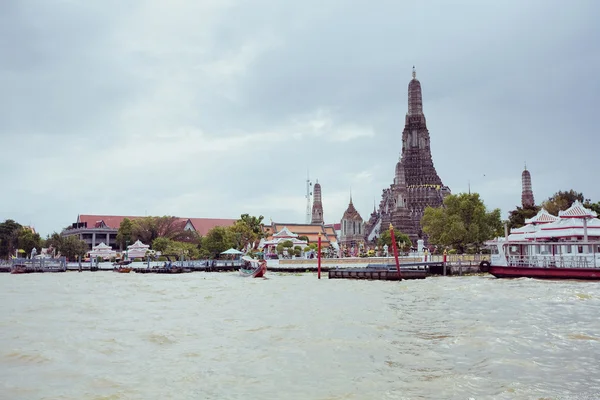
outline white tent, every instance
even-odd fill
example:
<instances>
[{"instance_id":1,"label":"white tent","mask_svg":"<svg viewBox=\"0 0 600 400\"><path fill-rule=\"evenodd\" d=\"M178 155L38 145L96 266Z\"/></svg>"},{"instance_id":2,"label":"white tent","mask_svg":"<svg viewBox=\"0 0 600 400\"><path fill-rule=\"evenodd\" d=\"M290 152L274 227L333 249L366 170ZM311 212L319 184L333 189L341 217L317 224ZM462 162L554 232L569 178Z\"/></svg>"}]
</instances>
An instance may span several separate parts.
<instances>
[{"instance_id":1,"label":"white tent","mask_svg":"<svg viewBox=\"0 0 600 400\"><path fill-rule=\"evenodd\" d=\"M240 255L245 254L237 249L231 248L227 250L220 253L220 254L233 255Z\"/></svg>"}]
</instances>

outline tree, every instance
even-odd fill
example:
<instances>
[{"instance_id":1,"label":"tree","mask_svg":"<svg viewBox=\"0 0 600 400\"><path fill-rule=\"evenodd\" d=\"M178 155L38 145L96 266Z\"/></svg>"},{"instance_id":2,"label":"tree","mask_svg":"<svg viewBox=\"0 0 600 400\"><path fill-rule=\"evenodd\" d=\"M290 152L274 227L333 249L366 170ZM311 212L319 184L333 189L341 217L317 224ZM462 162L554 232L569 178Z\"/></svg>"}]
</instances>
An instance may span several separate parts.
<instances>
[{"instance_id":1,"label":"tree","mask_svg":"<svg viewBox=\"0 0 600 400\"><path fill-rule=\"evenodd\" d=\"M568 191L560 191L556 193L548 199L542 203L542 207L546 209L549 213L556 216L559 211L563 211L569 208L576 201L584 202L584 198L583 193L574 191L572 189Z\"/></svg>"},{"instance_id":2,"label":"tree","mask_svg":"<svg viewBox=\"0 0 600 400\"><path fill-rule=\"evenodd\" d=\"M160 237L155 239L152 243L152 249L156 251L160 251L162 254L166 254L179 256L183 254L188 259L198 259L200 254L199 248L197 244L185 242L177 241L163 237Z\"/></svg>"},{"instance_id":3,"label":"tree","mask_svg":"<svg viewBox=\"0 0 600 400\"><path fill-rule=\"evenodd\" d=\"M252 249L257 247L259 241L266 236L263 221L264 218L261 214L259 217L251 216L248 214L242 214L235 224L231 227L238 241L239 248L244 248L250 244Z\"/></svg>"},{"instance_id":4,"label":"tree","mask_svg":"<svg viewBox=\"0 0 600 400\"><path fill-rule=\"evenodd\" d=\"M55 232L46 238L42 243L44 247L53 247L58 252L69 259L75 259L80 256L84 256L89 250L87 243L74 235L66 236L61 236L59 233Z\"/></svg>"},{"instance_id":5,"label":"tree","mask_svg":"<svg viewBox=\"0 0 600 400\"><path fill-rule=\"evenodd\" d=\"M132 221L132 230L131 235L132 239L138 239L145 243L152 243L157 237L165 237L176 240L182 239L188 241L191 237L194 241L197 237L197 234L185 231L185 221L183 221L179 218L170 216L165 216L161 217L147 217L137 218Z\"/></svg>"},{"instance_id":6,"label":"tree","mask_svg":"<svg viewBox=\"0 0 600 400\"><path fill-rule=\"evenodd\" d=\"M262 221L264 218L261 214L259 217L251 216L248 214L242 214L239 221L240 221L247 225L256 235L259 240L265 236L264 231L264 225Z\"/></svg>"},{"instance_id":7,"label":"tree","mask_svg":"<svg viewBox=\"0 0 600 400\"><path fill-rule=\"evenodd\" d=\"M406 251L412 247L412 243L408 235L401 232L395 230L394 233L397 245L401 251ZM377 241L378 246L382 246L387 245L391 249L392 242L391 239L391 235L389 229L385 229L381 234Z\"/></svg>"},{"instance_id":8,"label":"tree","mask_svg":"<svg viewBox=\"0 0 600 400\"><path fill-rule=\"evenodd\" d=\"M121 249L125 249L129 243L133 243L133 224L131 220L127 218L124 218L120 225L117 233L116 240L117 244L119 245Z\"/></svg>"},{"instance_id":9,"label":"tree","mask_svg":"<svg viewBox=\"0 0 600 400\"><path fill-rule=\"evenodd\" d=\"M72 235L72 236L63 237L62 242L58 248L61 254L67 257L67 259L73 260L80 256L84 256L89 251L87 244L76 236Z\"/></svg>"},{"instance_id":10,"label":"tree","mask_svg":"<svg viewBox=\"0 0 600 400\"><path fill-rule=\"evenodd\" d=\"M599 217L600 215L600 202L592 203L591 202L589 199L586 199L586 201L584 204L584 206L590 209L598 214Z\"/></svg>"},{"instance_id":11,"label":"tree","mask_svg":"<svg viewBox=\"0 0 600 400\"><path fill-rule=\"evenodd\" d=\"M249 225L241 220L237 220L233 226L226 228L231 232L232 236L235 240L235 244L233 247L240 249L245 249L249 244L252 249L253 248L256 240L258 239L258 236L252 229Z\"/></svg>"},{"instance_id":12,"label":"tree","mask_svg":"<svg viewBox=\"0 0 600 400\"><path fill-rule=\"evenodd\" d=\"M151 245L152 250L158 251L162 253L165 253L168 247L169 248L172 244L173 240L164 237L155 238Z\"/></svg>"},{"instance_id":13,"label":"tree","mask_svg":"<svg viewBox=\"0 0 600 400\"><path fill-rule=\"evenodd\" d=\"M201 249L206 250L202 253L208 255L213 258L219 257L220 253L235 246L235 239L231 230L221 226L216 226L209 231L202 239Z\"/></svg>"},{"instance_id":14,"label":"tree","mask_svg":"<svg viewBox=\"0 0 600 400\"><path fill-rule=\"evenodd\" d=\"M38 233L34 233L31 229L28 229L23 227L18 230L17 239L17 244L18 248L24 250L26 254L30 255L34 248L41 250L41 246L42 242L40 235Z\"/></svg>"},{"instance_id":15,"label":"tree","mask_svg":"<svg viewBox=\"0 0 600 400\"><path fill-rule=\"evenodd\" d=\"M11 255L14 255L15 250L18 248L18 234L22 227L20 224L11 219L7 219L2 223L0 225L0 258L7 258Z\"/></svg>"},{"instance_id":16,"label":"tree","mask_svg":"<svg viewBox=\"0 0 600 400\"><path fill-rule=\"evenodd\" d=\"M540 206L522 207L517 206L516 209L509 212L508 227L510 229L517 228L521 227L525 225L525 220L534 217L540 210Z\"/></svg>"},{"instance_id":17,"label":"tree","mask_svg":"<svg viewBox=\"0 0 600 400\"><path fill-rule=\"evenodd\" d=\"M428 235L431 243L444 246L451 246L463 253L469 245L478 250L485 241L501 235L503 231L499 208L488 213L478 193L462 194L447 196L444 200L443 206L437 208L427 207L422 218L423 231Z\"/></svg>"}]
</instances>

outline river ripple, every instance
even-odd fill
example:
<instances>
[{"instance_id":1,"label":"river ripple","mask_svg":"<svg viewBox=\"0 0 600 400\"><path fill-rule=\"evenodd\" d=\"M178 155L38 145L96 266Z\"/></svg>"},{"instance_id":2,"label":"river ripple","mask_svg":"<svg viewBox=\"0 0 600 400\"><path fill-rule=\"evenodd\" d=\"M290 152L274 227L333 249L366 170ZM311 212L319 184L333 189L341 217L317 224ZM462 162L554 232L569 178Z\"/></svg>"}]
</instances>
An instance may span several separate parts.
<instances>
[{"instance_id":1,"label":"river ripple","mask_svg":"<svg viewBox=\"0 0 600 400\"><path fill-rule=\"evenodd\" d=\"M316 279L315 274L270 274L268 279L244 279L233 273L199 273L172 275L71 272L59 274L0 275L0 399L446 399L600 399L600 282L554 282L525 279L501 280L486 276L428 278L421 281L387 282Z\"/></svg>"}]
</instances>

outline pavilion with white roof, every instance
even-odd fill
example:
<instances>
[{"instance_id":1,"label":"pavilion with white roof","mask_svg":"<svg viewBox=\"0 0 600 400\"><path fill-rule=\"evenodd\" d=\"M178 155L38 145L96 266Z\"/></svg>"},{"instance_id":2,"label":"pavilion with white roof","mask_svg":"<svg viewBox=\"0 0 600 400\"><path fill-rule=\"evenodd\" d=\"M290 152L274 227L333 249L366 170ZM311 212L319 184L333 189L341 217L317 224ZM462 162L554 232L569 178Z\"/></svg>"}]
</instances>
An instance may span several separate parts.
<instances>
[{"instance_id":1,"label":"pavilion with white roof","mask_svg":"<svg viewBox=\"0 0 600 400\"><path fill-rule=\"evenodd\" d=\"M108 259L116 257L116 251L112 249L112 247L107 245L103 242L101 242L101 243L93 247L91 251L89 253L90 258L100 257L103 259Z\"/></svg>"},{"instance_id":2,"label":"pavilion with white roof","mask_svg":"<svg viewBox=\"0 0 600 400\"><path fill-rule=\"evenodd\" d=\"M130 259L140 258L144 258L150 246L141 242L142 241L138 240L136 242L131 245L130 244L127 248L127 257Z\"/></svg>"},{"instance_id":3,"label":"pavilion with white roof","mask_svg":"<svg viewBox=\"0 0 600 400\"><path fill-rule=\"evenodd\" d=\"M270 240L262 240L258 247L262 247L265 255L270 254L277 253L276 249L278 244L289 240L293 243L293 247L298 246L303 248L308 245L308 241L298 239L298 235L291 232L288 228L284 226L280 231L274 234Z\"/></svg>"}]
</instances>

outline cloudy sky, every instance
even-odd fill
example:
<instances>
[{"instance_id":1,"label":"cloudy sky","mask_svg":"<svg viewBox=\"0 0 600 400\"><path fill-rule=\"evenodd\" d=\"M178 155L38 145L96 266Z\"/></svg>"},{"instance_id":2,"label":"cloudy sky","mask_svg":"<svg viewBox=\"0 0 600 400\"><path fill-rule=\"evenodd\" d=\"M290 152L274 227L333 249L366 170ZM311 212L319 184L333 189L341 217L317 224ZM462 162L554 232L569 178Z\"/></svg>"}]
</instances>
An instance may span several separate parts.
<instances>
[{"instance_id":1,"label":"cloudy sky","mask_svg":"<svg viewBox=\"0 0 600 400\"><path fill-rule=\"evenodd\" d=\"M531 173L536 202L562 189L575 189L600 202L598 118L600 107L600 2L595 0L461 1L345 0L5 0L0 2L0 173L2 188L0 218L34 226L44 236L71 224L81 214L146 215L234 218L245 212L281 222L304 222L306 206L305 187L307 172L322 185L325 223L338 222L348 203L350 190L357 210L366 218L392 179L401 148L401 137L407 105L407 87L414 64L421 83L435 166L444 183L456 194L471 189L480 193L489 208L501 208L504 216L520 202L520 179L525 161Z\"/></svg>"}]
</instances>

